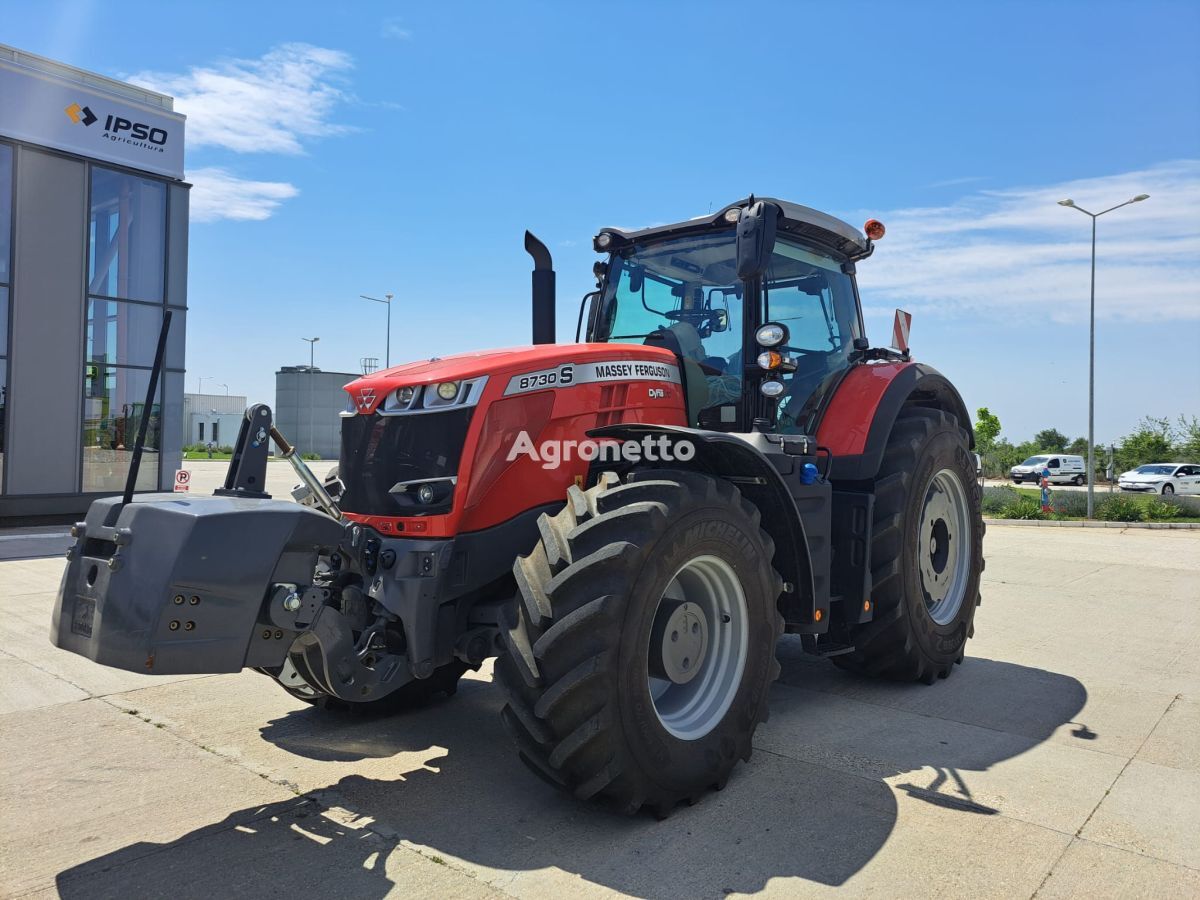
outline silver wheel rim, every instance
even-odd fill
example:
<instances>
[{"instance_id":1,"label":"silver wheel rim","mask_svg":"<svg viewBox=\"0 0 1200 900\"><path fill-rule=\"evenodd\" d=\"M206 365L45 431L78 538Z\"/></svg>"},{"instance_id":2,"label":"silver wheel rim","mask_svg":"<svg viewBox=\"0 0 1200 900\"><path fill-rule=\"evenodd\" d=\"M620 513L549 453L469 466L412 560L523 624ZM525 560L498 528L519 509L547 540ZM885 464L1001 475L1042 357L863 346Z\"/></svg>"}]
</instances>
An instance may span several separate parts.
<instances>
[{"instance_id":1,"label":"silver wheel rim","mask_svg":"<svg viewBox=\"0 0 1200 900\"><path fill-rule=\"evenodd\" d=\"M648 686L658 720L669 733L682 740L698 740L712 731L728 711L741 683L748 650L748 605L739 579L729 564L716 556L697 556L679 568L658 602L648 648L649 669Z\"/></svg>"},{"instance_id":2,"label":"silver wheel rim","mask_svg":"<svg viewBox=\"0 0 1200 900\"><path fill-rule=\"evenodd\" d=\"M966 493L957 474L949 469L942 469L934 475L926 491L919 525L918 548L919 573L926 611L936 624L945 625L954 621L962 605L969 577L971 560L970 531L970 516Z\"/></svg>"}]
</instances>

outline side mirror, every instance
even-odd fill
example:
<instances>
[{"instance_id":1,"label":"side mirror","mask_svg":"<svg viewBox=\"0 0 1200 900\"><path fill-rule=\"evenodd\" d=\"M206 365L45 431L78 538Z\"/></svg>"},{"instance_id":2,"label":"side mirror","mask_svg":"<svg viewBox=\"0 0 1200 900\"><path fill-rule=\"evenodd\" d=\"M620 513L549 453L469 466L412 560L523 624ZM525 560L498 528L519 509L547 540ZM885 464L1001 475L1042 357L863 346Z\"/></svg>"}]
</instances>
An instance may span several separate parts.
<instances>
[{"instance_id":1,"label":"side mirror","mask_svg":"<svg viewBox=\"0 0 1200 900\"><path fill-rule=\"evenodd\" d=\"M628 268L628 286L630 292L636 294L641 292L644 285L645 272L643 267L639 265L633 265Z\"/></svg>"},{"instance_id":2,"label":"side mirror","mask_svg":"<svg viewBox=\"0 0 1200 900\"><path fill-rule=\"evenodd\" d=\"M728 331L729 327L729 320L728 311L723 309L717 309L712 311L712 316L710 320L711 326L711 331L719 333Z\"/></svg>"},{"instance_id":3,"label":"side mirror","mask_svg":"<svg viewBox=\"0 0 1200 900\"><path fill-rule=\"evenodd\" d=\"M774 246L778 219L781 211L777 204L767 201L758 201L741 210L736 229L736 258L737 276L744 281L762 275L769 266Z\"/></svg>"},{"instance_id":4,"label":"side mirror","mask_svg":"<svg viewBox=\"0 0 1200 900\"><path fill-rule=\"evenodd\" d=\"M575 343L581 342L580 341L586 311L586 317L588 324L588 330L590 333L593 320L594 309L596 302L601 295L600 291L594 291L584 295L581 301L580 308L575 337ZM587 337L592 336L588 333Z\"/></svg>"}]
</instances>

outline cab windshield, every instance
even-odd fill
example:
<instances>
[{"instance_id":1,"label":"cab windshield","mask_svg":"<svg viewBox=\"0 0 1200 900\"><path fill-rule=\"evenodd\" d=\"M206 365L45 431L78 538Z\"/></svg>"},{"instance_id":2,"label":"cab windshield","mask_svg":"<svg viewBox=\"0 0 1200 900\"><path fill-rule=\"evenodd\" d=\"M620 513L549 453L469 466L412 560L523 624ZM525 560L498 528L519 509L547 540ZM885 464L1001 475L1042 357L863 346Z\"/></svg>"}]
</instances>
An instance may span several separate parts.
<instances>
[{"instance_id":1,"label":"cab windshield","mask_svg":"<svg viewBox=\"0 0 1200 900\"><path fill-rule=\"evenodd\" d=\"M736 273L735 233L731 230L631 246L618 252L612 263L597 330L599 340L664 346L678 354L693 377L688 377L689 395L698 381L701 395L695 407L720 413L702 417L714 422L734 422L734 406L743 395L745 326L773 320L787 326L790 337L785 349L796 365L795 371L781 377L788 387L779 403L777 428L782 431L811 430L823 392L848 365L854 338L862 333L853 281L834 260L779 237L764 282L764 295L749 324L745 319L744 288Z\"/></svg>"},{"instance_id":2,"label":"cab windshield","mask_svg":"<svg viewBox=\"0 0 1200 900\"><path fill-rule=\"evenodd\" d=\"M1048 461L1049 457L1047 456L1034 456L1025 460L1021 465L1030 466L1043 464Z\"/></svg>"},{"instance_id":3,"label":"cab windshield","mask_svg":"<svg viewBox=\"0 0 1200 900\"><path fill-rule=\"evenodd\" d=\"M1174 472L1175 467L1168 465L1143 465L1136 470L1137 474L1169 475Z\"/></svg>"}]
</instances>

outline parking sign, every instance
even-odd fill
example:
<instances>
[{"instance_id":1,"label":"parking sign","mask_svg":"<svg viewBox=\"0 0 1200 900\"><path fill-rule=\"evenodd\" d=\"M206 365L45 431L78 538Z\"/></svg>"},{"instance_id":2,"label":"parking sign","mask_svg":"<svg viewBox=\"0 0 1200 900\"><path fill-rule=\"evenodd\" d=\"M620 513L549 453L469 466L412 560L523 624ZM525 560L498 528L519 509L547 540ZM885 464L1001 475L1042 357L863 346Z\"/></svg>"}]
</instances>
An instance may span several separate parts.
<instances>
[{"instance_id":1,"label":"parking sign","mask_svg":"<svg viewBox=\"0 0 1200 900\"><path fill-rule=\"evenodd\" d=\"M190 489L190 471L186 470L178 470L175 475L174 488L174 492L188 492Z\"/></svg>"}]
</instances>

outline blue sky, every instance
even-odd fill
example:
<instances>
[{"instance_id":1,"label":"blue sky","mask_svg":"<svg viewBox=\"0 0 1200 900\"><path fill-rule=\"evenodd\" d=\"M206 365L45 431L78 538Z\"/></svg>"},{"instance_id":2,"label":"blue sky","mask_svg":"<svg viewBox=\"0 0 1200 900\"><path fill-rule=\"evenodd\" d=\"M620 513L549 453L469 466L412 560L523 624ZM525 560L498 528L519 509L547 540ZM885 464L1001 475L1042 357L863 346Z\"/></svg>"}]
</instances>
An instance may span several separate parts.
<instances>
[{"instance_id":1,"label":"blue sky","mask_svg":"<svg viewBox=\"0 0 1200 900\"><path fill-rule=\"evenodd\" d=\"M602 225L641 226L700 214L751 193L784 197L843 216L855 224L876 215L890 227L873 258L859 267L870 335L886 344L894 305L913 311L913 352L955 380L970 407L989 406L1015 441L1051 425L1075 436L1086 431L1088 219L1053 202L1064 194L1095 210L1145 191L1152 199L1100 219L1097 299L1097 440L1116 439L1144 415L1200 414L1200 5L1194 3L552 3L330 4L11 2L0 3L3 42L109 75L134 79L172 94L189 118L187 166L193 189L188 328L188 391L205 375L255 399L272 400L274 368L308 361L307 337L318 335L317 365L355 372L360 356L384 356L384 309L356 297L394 291L392 361L528 341L528 265L520 243L527 226L549 243L558 268L560 339L571 339L580 296L591 287L591 235Z\"/></svg>"}]
</instances>

